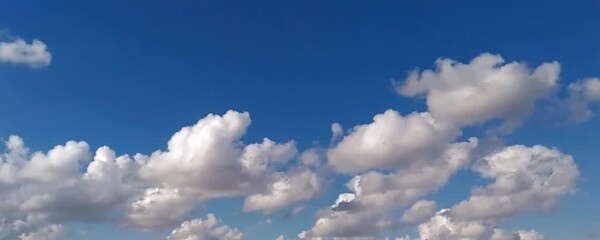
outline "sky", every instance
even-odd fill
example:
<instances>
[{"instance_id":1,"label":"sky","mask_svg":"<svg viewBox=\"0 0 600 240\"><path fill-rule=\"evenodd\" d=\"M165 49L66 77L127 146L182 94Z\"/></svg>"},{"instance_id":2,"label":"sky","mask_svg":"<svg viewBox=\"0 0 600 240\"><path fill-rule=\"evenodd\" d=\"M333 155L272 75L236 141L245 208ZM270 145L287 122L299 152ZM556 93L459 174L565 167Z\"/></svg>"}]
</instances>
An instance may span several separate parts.
<instances>
[{"instance_id":1,"label":"sky","mask_svg":"<svg viewBox=\"0 0 600 240\"><path fill-rule=\"evenodd\" d=\"M0 138L0 240L66 240L91 239L155 240L274 239L522 240L600 240L598 170L600 80L600 3L596 1L277 1L94 1L5 0L0 5Z\"/></svg>"}]
</instances>

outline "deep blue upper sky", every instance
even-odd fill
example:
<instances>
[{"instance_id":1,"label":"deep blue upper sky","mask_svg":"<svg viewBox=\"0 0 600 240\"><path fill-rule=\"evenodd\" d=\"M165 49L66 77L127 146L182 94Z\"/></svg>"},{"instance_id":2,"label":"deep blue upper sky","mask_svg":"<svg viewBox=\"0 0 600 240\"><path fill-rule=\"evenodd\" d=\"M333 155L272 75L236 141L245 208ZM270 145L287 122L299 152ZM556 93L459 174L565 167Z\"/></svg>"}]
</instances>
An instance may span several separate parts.
<instances>
[{"instance_id":1,"label":"deep blue upper sky","mask_svg":"<svg viewBox=\"0 0 600 240\"><path fill-rule=\"evenodd\" d=\"M373 115L390 108L405 113L426 110L423 101L396 96L391 84L392 79L403 80L413 68L432 68L435 60L442 56L466 62L483 52L498 53L510 61L524 61L533 66L556 59L562 66L561 83L565 85L581 78L600 75L600 2L596 1L305 1L59 1L4 0L0 5L0 30L27 40L37 38L47 44L53 57L51 66L40 69L31 69L25 66L0 65L0 110L0 136L19 135L35 150L45 150L69 140L85 140L94 148L108 144L120 154L148 153L166 147L166 142L173 133L210 113L222 114L229 109L250 112L253 122L244 140L252 143L266 136L278 141L296 140L301 148L311 147L316 141L326 145L330 137L330 124L337 121L348 127L370 121ZM561 219L531 216L518 219L533 228L563 236L599 225L591 222L600 211L596 203L600 198L595 187L600 181L595 175L600 168L595 151L600 141L597 118L582 125L561 127L546 126L533 119L530 128L523 128L507 139L508 143L541 144L558 147L576 158L584 179L579 195L566 200L565 205L579 203L553 216ZM239 200L233 199L217 205L214 210L227 223L245 230L264 216L257 214L237 219L228 209L239 212ZM283 233L293 235L313 224L312 211L307 211L300 219L279 223ZM338 191L310 204L313 210L331 204ZM273 238L279 233L249 233L250 239ZM549 227L550 220L566 224L576 222L578 226ZM141 235L132 234L131 239L148 239ZM91 231L104 231L102 227L93 227ZM468 191L469 185L457 189Z\"/></svg>"}]
</instances>

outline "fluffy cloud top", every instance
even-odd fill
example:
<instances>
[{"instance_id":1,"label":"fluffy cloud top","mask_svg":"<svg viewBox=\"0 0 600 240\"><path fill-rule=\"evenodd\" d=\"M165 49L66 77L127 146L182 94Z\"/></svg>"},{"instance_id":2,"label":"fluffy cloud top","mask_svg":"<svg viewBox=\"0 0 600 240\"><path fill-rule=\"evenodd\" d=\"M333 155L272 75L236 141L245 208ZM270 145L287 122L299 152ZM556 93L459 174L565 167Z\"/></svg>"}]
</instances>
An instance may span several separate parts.
<instances>
[{"instance_id":1,"label":"fluffy cloud top","mask_svg":"<svg viewBox=\"0 0 600 240\"><path fill-rule=\"evenodd\" d=\"M56 146L46 153L38 152L30 153L21 138L12 135L6 143L8 152L0 156L0 171L3 175L0 179L0 195L4 196L0 204L0 215L8 227L5 234L7 240L20 235L29 239L38 239L42 235L47 237L56 235L60 232L57 224L65 221L88 220L99 220L107 218L109 212L115 209L135 193L132 176L135 163L126 156L115 157L114 152L106 147L100 148L84 173L79 171L82 162L88 160L90 156L87 143L70 141L63 145ZM56 232L56 234L47 234L48 231Z\"/></svg>"},{"instance_id":2,"label":"fluffy cloud top","mask_svg":"<svg viewBox=\"0 0 600 240\"><path fill-rule=\"evenodd\" d=\"M290 168L285 172L276 171L277 167L283 165L298 154L294 141L280 144L265 138L262 143L251 144L244 146L240 140L250 123L249 114L229 111L222 116L210 115L202 119L192 126L183 128L172 137L168 144L168 150L154 152L140 168L139 173L142 179L157 184L158 188L148 191L129 207L126 216L129 227L145 229L154 229L171 225L186 218L199 203L211 199L234 196L247 196L244 206L245 211L255 211L272 212L289 205L315 197L321 192L322 176L307 167Z\"/></svg>"},{"instance_id":3,"label":"fluffy cloud top","mask_svg":"<svg viewBox=\"0 0 600 240\"><path fill-rule=\"evenodd\" d=\"M29 43L22 39L18 38L13 41L7 42L0 42L0 62L16 64L24 64L29 66L33 68L38 68L47 66L50 64L52 57L51 53L48 50L46 44L41 41L36 39Z\"/></svg>"},{"instance_id":4,"label":"fluffy cloud top","mask_svg":"<svg viewBox=\"0 0 600 240\"><path fill-rule=\"evenodd\" d=\"M504 59L498 55L484 53L467 63L462 63L449 59L443 58L436 60L436 70L413 71L403 84L399 85L397 89L401 95L411 97L425 95L429 111L436 119L462 126L481 124L492 119L501 119L503 123L499 130L508 132L518 126L531 112L537 100L545 97L556 87L560 71L560 66L558 62L545 63L532 70L526 64L515 62L505 63Z\"/></svg>"},{"instance_id":5,"label":"fluffy cloud top","mask_svg":"<svg viewBox=\"0 0 600 240\"><path fill-rule=\"evenodd\" d=\"M7 152L0 156L0 195L4 196L0 204L0 215L2 219L0 239L13 239L22 235L31 239L50 226L58 226L62 222L79 220L96 221L122 219L125 226L135 229L154 230L181 223L203 202L215 198L233 196L247 197L245 208L249 211L272 212L295 203L315 197L322 191L323 175L314 167L320 165L318 157L309 165L301 165L281 171L276 170L298 155L294 142L276 143L266 138L260 143L245 145L239 140L250 123L249 114L230 111L222 116L210 115L202 119L195 125L183 129L175 134L169 142L167 151L157 151L150 155L137 154L132 158L126 155L118 156L108 147L101 147L93 154L89 152L89 145L84 142L70 141L63 145L59 145L47 152L30 152L21 138L12 135L6 142Z\"/></svg>"}]
</instances>

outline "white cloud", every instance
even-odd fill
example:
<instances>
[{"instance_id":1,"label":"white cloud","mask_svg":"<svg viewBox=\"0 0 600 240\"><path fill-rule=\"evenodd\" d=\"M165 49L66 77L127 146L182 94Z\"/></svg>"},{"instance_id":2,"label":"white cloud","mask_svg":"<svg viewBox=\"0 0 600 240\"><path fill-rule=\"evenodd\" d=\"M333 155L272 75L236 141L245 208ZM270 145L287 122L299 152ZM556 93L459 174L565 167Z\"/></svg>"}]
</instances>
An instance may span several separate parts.
<instances>
[{"instance_id":1,"label":"white cloud","mask_svg":"<svg viewBox=\"0 0 600 240\"><path fill-rule=\"evenodd\" d=\"M22 220L8 221L4 218L0 218L0 239L5 239L10 240L14 239L25 240L56 240L60 238L64 233L64 227L59 224L47 224L40 222L33 218L26 220Z\"/></svg>"},{"instance_id":2,"label":"white cloud","mask_svg":"<svg viewBox=\"0 0 600 240\"><path fill-rule=\"evenodd\" d=\"M315 224L310 230L303 232L302 236L307 239L320 238L342 238L365 237L376 239L381 233L410 223L401 220L390 214L395 210L402 207L406 207L411 203L431 192L445 185L453 174L460 169L467 167L473 157L473 153L479 144L476 138L468 142L450 144L437 159L426 161L401 168L389 174L372 171L358 175L348 182L347 187L353 192L340 194L335 204L329 208L320 210L317 214L317 219ZM405 218L418 222L418 216L412 216ZM431 208L431 203L422 202L417 205L430 205L423 208ZM407 215L417 215L412 213L417 210L412 209Z\"/></svg>"},{"instance_id":3,"label":"white cloud","mask_svg":"<svg viewBox=\"0 0 600 240\"><path fill-rule=\"evenodd\" d=\"M294 207L292 211L290 211L289 215L292 216L296 216L301 213L301 212L305 210L306 206L302 205L300 206Z\"/></svg>"},{"instance_id":4,"label":"white cloud","mask_svg":"<svg viewBox=\"0 0 600 240\"><path fill-rule=\"evenodd\" d=\"M478 140L474 138L467 142L462 142L449 145L442 155L437 159L397 170L392 173L386 174L374 171L368 172L357 176L352 179L348 185L357 195L356 204L367 208L371 205L382 206L392 206L399 205L404 206L428 193L446 185L449 179L455 172L468 166L472 159L473 151L478 147Z\"/></svg>"},{"instance_id":5,"label":"white cloud","mask_svg":"<svg viewBox=\"0 0 600 240\"><path fill-rule=\"evenodd\" d=\"M329 169L325 169L322 165L325 160L325 154L326 155L322 149L311 148L302 152L298 158L300 165L306 167L324 171L324 172L329 171Z\"/></svg>"},{"instance_id":6,"label":"white cloud","mask_svg":"<svg viewBox=\"0 0 600 240\"><path fill-rule=\"evenodd\" d=\"M321 192L323 184L323 179L318 174L307 169L303 170L292 171L285 174L276 174L279 179L271 184L269 192L257 194L253 194L247 197L244 203L244 211L261 211L269 213L274 211L301 201L307 200L318 196Z\"/></svg>"},{"instance_id":7,"label":"white cloud","mask_svg":"<svg viewBox=\"0 0 600 240\"><path fill-rule=\"evenodd\" d=\"M55 147L46 154L40 153L34 153L31 157L30 161L25 165L21 171L21 174L23 178L35 181L44 182L48 182L73 178L79 176L79 162L89 158L89 147L87 143L83 142L68 141L65 145L60 145Z\"/></svg>"},{"instance_id":8,"label":"white cloud","mask_svg":"<svg viewBox=\"0 0 600 240\"><path fill-rule=\"evenodd\" d=\"M172 189L176 194L167 194L164 204L151 199L142 198L129 207L128 219L133 221L129 226L153 229L163 227L184 219L198 204L211 199L234 196L247 196L244 206L245 211L255 211L272 212L295 203L315 197L321 190L322 177L308 167L291 168L284 172L277 171L278 167L284 165L298 154L294 141L279 144L265 138L262 143L243 145L239 140L245 132L251 121L248 113L229 111L222 116L209 115L192 126L183 128L173 136L169 142L167 151L158 151L149 156L147 162L139 170L141 178L159 185L163 188ZM135 221L148 222L152 224L136 224ZM162 218L163 212L171 217Z\"/></svg>"},{"instance_id":9,"label":"white cloud","mask_svg":"<svg viewBox=\"0 0 600 240\"><path fill-rule=\"evenodd\" d=\"M404 212L401 218L401 222L412 224L417 224L421 223L435 215L436 211L437 205L434 201L420 200L415 203L408 209Z\"/></svg>"},{"instance_id":10,"label":"white cloud","mask_svg":"<svg viewBox=\"0 0 600 240\"><path fill-rule=\"evenodd\" d=\"M428 221L418 226L419 238L415 239L426 240L540 240L544 239L542 235L532 230L528 231L521 230L517 231L510 231L497 228L494 224L488 224L483 221L476 220L470 221L457 221L448 216L448 209L443 209Z\"/></svg>"},{"instance_id":11,"label":"white cloud","mask_svg":"<svg viewBox=\"0 0 600 240\"><path fill-rule=\"evenodd\" d=\"M556 111L560 114L566 113L570 121L578 123L588 121L594 116L594 112L592 110L593 105L600 102L600 79L596 78L589 78L569 84L567 90L568 94L567 98L560 102L552 110Z\"/></svg>"},{"instance_id":12,"label":"white cloud","mask_svg":"<svg viewBox=\"0 0 600 240\"><path fill-rule=\"evenodd\" d=\"M9 235L14 236L22 233L31 240L37 238L35 232L41 231L48 226L57 226L59 222L82 220L99 220L107 218L109 212L117 208L120 204L134 194L127 179L132 171L128 157L122 156L118 158L114 157L114 152L107 148L100 148L84 173L80 173L81 162L89 159L88 143L70 141L63 145L56 146L46 153L38 152L30 154L22 139L12 135L6 143L8 152L0 156L0 171L4 174L0 181L0 195L4 196L0 204L0 214L8 223L22 227L11 228ZM43 234L49 236L53 234Z\"/></svg>"},{"instance_id":13,"label":"white cloud","mask_svg":"<svg viewBox=\"0 0 600 240\"><path fill-rule=\"evenodd\" d=\"M123 219L123 225L133 229L154 230L180 223L190 215L201 203L214 198L234 196L248 197L246 210L270 212L314 197L321 192L324 176L316 167L321 165L320 158L316 152L312 163L303 163L296 167L287 168L283 171L278 170L299 154L293 141L280 144L266 138L261 143L245 145L239 140L250 123L249 114L231 111L222 116L210 115L200 120L196 125L184 128L175 134L169 142L167 151L157 151L148 156L137 153L132 159L128 155L118 156L108 147L100 147L94 154L90 154L88 143L71 141L55 147L46 153L40 152L30 153L21 138L12 135L6 143L7 152L0 156L0 195L4 196L0 204L0 214L6 223L29 222L27 230L8 228L10 236L33 232L48 225L80 220L93 221Z\"/></svg>"},{"instance_id":14,"label":"white cloud","mask_svg":"<svg viewBox=\"0 0 600 240\"><path fill-rule=\"evenodd\" d=\"M178 189L160 188L148 188L145 192L138 200L134 202L126 209L125 219L125 225L130 228L145 230L154 230L170 226L180 222L187 217L195 208L199 202L190 195L181 194Z\"/></svg>"},{"instance_id":15,"label":"white cloud","mask_svg":"<svg viewBox=\"0 0 600 240\"><path fill-rule=\"evenodd\" d=\"M50 64L52 57L51 53L48 50L46 44L39 40L35 39L30 43L28 43L22 39L18 38L13 41L9 42L0 42L0 62L16 64L25 64L33 68L38 68L47 66Z\"/></svg>"},{"instance_id":16,"label":"white cloud","mask_svg":"<svg viewBox=\"0 0 600 240\"><path fill-rule=\"evenodd\" d=\"M281 235L279 236L274 240L285 240L285 237L283 235Z\"/></svg>"},{"instance_id":17,"label":"white cloud","mask_svg":"<svg viewBox=\"0 0 600 240\"><path fill-rule=\"evenodd\" d=\"M243 135L250 123L249 113L243 113L228 111L225 115L221 116L211 114L199 121L195 125L183 128L172 136L168 143L168 151L158 151L149 156L147 163L140 170L140 176L145 179L178 189L183 193L196 193L200 199L214 198L235 195L240 193L243 183L249 181L253 176L248 172L244 171L244 167L239 159L243 150L240 146L239 138Z\"/></svg>"},{"instance_id":18,"label":"white cloud","mask_svg":"<svg viewBox=\"0 0 600 240\"><path fill-rule=\"evenodd\" d=\"M460 132L456 129L446 124L435 121L428 113L414 113L404 116L393 110L389 110L384 113L374 116L373 123L357 126L336 145L327 152L329 163L333 166L334 170L341 173L357 173L372 169L396 169L409 166L415 162L431 160L436 159L448 143L458 136Z\"/></svg>"},{"instance_id":19,"label":"white cloud","mask_svg":"<svg viewBox=\"0 0 600 240\"><path fill-rule=\"evenodd\" d=\"M331 125L332 136L331 141L333 143L339 140L343 135L343 129L342 125L336 122Z\"/></svg>"},{"instance_id":20,"label":"white cloud","mask_svg":"<svg viewBox=\"0 0 600 240\"><path fill-rule=\"evenodd\" d=\"M598 78L589 78L573 83L571 83L568 88L573 91L578 93L582 95L581 96L587 100L592 101L600 101L600 79Z\"/></svg>"},{"instance_id":21,"label":"white cloud","mask_svg":"<svg viewBox=\"0 0 600 240\"><path fill-rule=\"evenodd\" d=\"M304 239L333 238L374 238L389 227L390 223L387 219L382 218L380 214L375 212L354 212L350 213L346 212L336 212L332 214L318 219L313 227L308 231L300 233L299 238Z\"/></svg>"},{"instance_id":22,"label":"white cloud","mask_svg":"<svg viewBox=\"0 0 600 240\"><path fill-rule=\"evenodd\" d=\"M220 221L212 214L208 214L206 219L198 219L187 221L182 223L180 227L172 231L172 232L167 238L167 240L241 240L243 237L243 233L234 228L232 228L226 225L220 225Z\"/></svg>"},{"instance_id":23,"label":"white cloud","mask_svg":"<svg viewBox=\"0 0 600 240\"><path fill-rule=\"evenodd\" d=\"M280 166L286 163L299 153L293 140L283 144L278 144L268 138L264 138L262 143L252 144L246 146L243 151L244 151L241 161L245 168L253 174L259 174L269 170L270 167L276 166Z\"/></svg>"},{"instance_id":24,"label":"white cloud","mask_svg":"<svg viewBox=\"0 0 600 240\"><path fill-rule=\"evenodd\" d=\"M548 210L555 206L560 198L574 190L574 186L579 177L579 173L571 156L562 153L555 149L551 149L538 145L531 147L517 145L502 149L477 161L474 166L474 170L486 178L494 179L494 182L485 187L474 189L469 199L460 203L452 208L450 212L451 216L459 220L497 220L528 211Z\"/></svg>"},{"instance_id":25,"label":"white cloud","mask_svg":"<svg viewBox=\"0 0 600 240\"><path fill-rule=\"evenodd\" d=\"M513 62L507 63L498 55L484 53L467 63L462 63L449 59L440 58L436 62L436 70L413 71L409 76L397 89L401 95L411 97L425 95L429 112L438 120L455 124L459 126L477 125L492 119L499 119L503 121L499 131L509 132L520 125L533 109L536 101L547 96L556 87L560 71L559 62L545 63L532 70L522 63Z\"/></svg>"}]
</instances>

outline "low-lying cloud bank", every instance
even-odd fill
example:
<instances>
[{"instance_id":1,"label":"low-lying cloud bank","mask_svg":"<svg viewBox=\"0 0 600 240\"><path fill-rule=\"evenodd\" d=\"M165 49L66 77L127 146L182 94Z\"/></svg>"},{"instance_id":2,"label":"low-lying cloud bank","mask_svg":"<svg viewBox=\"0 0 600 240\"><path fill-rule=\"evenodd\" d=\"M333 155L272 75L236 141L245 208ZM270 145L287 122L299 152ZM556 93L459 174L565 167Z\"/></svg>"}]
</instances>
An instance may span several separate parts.
<instances>
[{"instance_id":1,"label":"low-lying cloud bank","mask_svg":"<svg viewBox=\"0 0 600 240\"><path fill-rule=\"evenodd\" d=\"M573 157L557 149L543 146L504 145L500 139L518 129L542 102L549 108L569 112L573 122L587 121L592 117L594 104L600 100L600 79L590 78L575 82L564 89L567 93L563 99L555 95L562 90L559 83L560 67L558 62L545 63L533 68L518 62L506 63L500 56L485 53L464 64L445 58L436 61L436 69L411 72L405 81L396 83L398 94L408 97L423 97L427 103L427 112L400 113L392 109L375 115L372 122L356 126L346 131L337 123L332 124L331 146L300 151L293 140L278 143L266 138L256 143L243 143L241 139L251 124L250 113L229 111L222 115L211 114L175 133L168 142L166 150L158 150L149 154L119 155L106 145L92 152L86 142L70 141L45 152L30 151L19 136L11 136L5 141L6 149L0 160L0 239L43 240L60 239L67 221L111 222L130 229L150 231L179 226L165 239L242 239L244 234L235 228L226 225L210 214L204 219L190 219L197 208L208 201L226 197L245 197L242 209L247 212L255 211L267 214L288 208L300 209L299 204L319 196L336 174L353 176L346 184L348 192L340 194L337 201L317 212L314 226L298 234L299 239L380 239L390 231L408 227L417 227L419 236L404 236L396 239L446 240L485 239L539 240L544 236L533 230L503 230L498 225L520 214L546 211L555 207L562 197L573 192L580 177ZM467 169L490 181L488 185L474 187L469 197L447 209L438 209L437 203L427 198L429 194L446 186L453 175ZM34 67L50 64L50 56L42 42L34 42L30 45L16 39L14 43L0 43L0 61L27 64ZM462 129L468 126L488 126L490 121L500 121L481 136L463 136Z\"/></svg>"}]
</instances>

